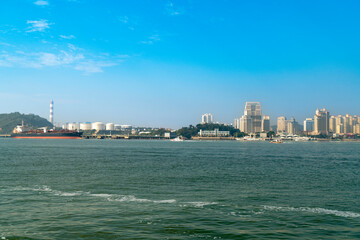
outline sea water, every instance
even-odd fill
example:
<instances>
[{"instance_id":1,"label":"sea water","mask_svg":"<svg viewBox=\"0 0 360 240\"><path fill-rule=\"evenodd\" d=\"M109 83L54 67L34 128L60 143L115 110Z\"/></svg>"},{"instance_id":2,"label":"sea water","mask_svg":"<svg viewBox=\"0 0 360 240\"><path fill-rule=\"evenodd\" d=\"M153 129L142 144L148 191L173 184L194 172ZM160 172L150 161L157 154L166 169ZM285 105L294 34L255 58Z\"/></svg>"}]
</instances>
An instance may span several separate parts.
<instances>
[{"instance_id":1,"label":"sea water","mask_svg":"<svg viewBox=\"0 0 360 240\"><path fill-rule=\"evenodd\" d=\"M123 140L60 140L0 139L0 239L293 239L360 239L360 142L354 142L298 142L279 144L263 142L212 141L206 142L186 141L182 142Z\"/></svg>"}]
</instances>

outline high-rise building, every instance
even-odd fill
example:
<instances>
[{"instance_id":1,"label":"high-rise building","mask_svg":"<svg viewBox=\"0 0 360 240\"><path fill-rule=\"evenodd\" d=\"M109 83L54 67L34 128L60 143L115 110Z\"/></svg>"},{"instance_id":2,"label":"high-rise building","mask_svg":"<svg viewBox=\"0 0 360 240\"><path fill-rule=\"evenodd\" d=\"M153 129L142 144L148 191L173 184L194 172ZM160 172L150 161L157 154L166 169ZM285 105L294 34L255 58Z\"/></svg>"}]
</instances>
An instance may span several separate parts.
<instances>
[{"instance_id":1,"label":"high-rise building","mask_svg":"<svg viewBox=\"0 0 360 240\"><path fill-rule=\"evenodd\" d=\"M298 133L298 124L295 120L295 118L291 118L291 120L286 121L287 127L287 131L286 129L287 134L292 135L294 135Z\"/></svg>"},{"instance_id":2,"label":"high-rise building","mask_svg":"<svg viewBox=\"0 0 360 240\"><path fill-rule=\"evenodd\" d=\"M319 135L319 134L323 134L328 135L329 133L329 123L330 113L324 108L320 110L318 109L317 108L316 113L314 117L314 134Z\"/></svg>"},{"instance_id":3,"label":"high-rise building","mask_svg":"<svg viewBox=\"0 0 360 240\"><path fill-rule=\"evenodd\" d=\"M337 124L336 127L336 134L343 134L344 132L344 126L341 122L340 124Z\"/></svg>"},{"instance_id":4,"label":"high-rise building","mask_svg":"<svg viewBox=\"0 0 360 240\"><path fill-rule=\"evenodd\" d=\"M354 128L354 133L356 134L360 134L360 123L357 123Z\"/></svg>"},{"instance_id":5,"label":"high-rise building","mask_svg":"<svg viewBox=\"0 0 360 240\"><path fill-rule=\"evenodd\" d=\"M256 132L261 132L262 119L261 106L260 102L246 102L244 113L244 116L249 116L251 119L251 132L255 133Z\"/></svg>"},{"instance_id":6,"label":"high-rise building","mask_svg":"<svg viewBox=\"0 0 360 240\"><path fill-rule=\"evenodd\" d=\"M234 120L233 127L236 129L240 129L240 118L235 118Z\"/></svg>"},{"instance_id":7,"label":"high-rise building","mask_svg":"<svg viewBox=\"0 0 360 240\"><path fill-rule=\"evenodd\" d=\"M207 113L202 115L202 119L201 124L210 123L214 122L213 121L213 117L211 113Z\"/></svg>"},{"instance_id":8,"label":"high-rise building","mask_svg":"<svg viewBox=\"0 0 360 240\"><path fill-rule=\"evenodd\" d=\"M314 129L314 120L311 118L306 118L306 120L304 122L304 131L307 132L312 132Z\"/></svg>"},{"instance_id":9,"label":"high-rise building","mask_svg":"<svg viewBox=\"0 0 360 240\"><path fill-rule=\"evenodd\" d=\"M286 117L282 116L280 117L278 117L277 122L277 132L280 133L286 133L287 131Z\"/></svg>"},{"instance_id":10,"label":"high-rise building","mask_svg":"<svg viewBox=\"0 0 360 240\"><path fill-rule=\"evenodd\" d=\"M334 133L336 132L336 118L335 116L331 116L329 120L329 132Z\"/></svg>"},{"instance_id":11,"label":"high-rise building","mask_svg":"<svg viewBox=\"0 0 360 240\"><path fill-rule=\"evenodd\" d=\"M262 127L261 131L264 132L269 132L270 130L270 117L265 115L264 114L262 121Z\"/></svg>"},{"instance_id":12,"label":"high-rise building","mask_svg":"<svg viewBox=\"0 0 360 240\"><path fill-rule=\"evenodd\" d=\"M354 124L353 117L348 114L347 114L343 117L344 133L353 133L353 126Z\"/></svg>"},{"instance_id":13,"label":"high-rise building","mask_svg":"<svg viewBox=\"0 0 360 240\"><path fill-rule=\"evenodd\" d=\"M253 127L252 129L253 124L253 120L252 120L251 116L245 115L240 118L240 131L242 132L249 133L253 133Z\"/></svg>"}]
</instances>

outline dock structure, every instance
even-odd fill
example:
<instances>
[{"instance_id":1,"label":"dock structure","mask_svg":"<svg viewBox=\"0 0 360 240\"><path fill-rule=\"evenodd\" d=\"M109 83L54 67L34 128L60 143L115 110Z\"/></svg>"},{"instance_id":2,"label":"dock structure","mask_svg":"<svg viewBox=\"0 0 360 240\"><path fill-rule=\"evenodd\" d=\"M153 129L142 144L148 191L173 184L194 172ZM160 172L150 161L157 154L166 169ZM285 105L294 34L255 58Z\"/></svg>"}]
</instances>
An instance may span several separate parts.
<instances>
[{"instance_id":1,"label":"dock structure","mask_svg":"<svg viewBox=\"0 0 360 240\"><path fill-rule=\"evenodd\" d=\"M12 136L8 134L0 134L0 138L7 138Z\"/></svg>"},{"instance_id":2,"label":"dock structure","mask_svg":"<svg viewBox=\"0 0 360 240\"><path fill-rule=\"evenodd\" d=\"M133 140L131 139L146 140L164 140L168 138L166 138L161 136L157 136L133 135L86 135L82 137L84 138L82 139L126 139Z\"/></svg>"}]
</instances>

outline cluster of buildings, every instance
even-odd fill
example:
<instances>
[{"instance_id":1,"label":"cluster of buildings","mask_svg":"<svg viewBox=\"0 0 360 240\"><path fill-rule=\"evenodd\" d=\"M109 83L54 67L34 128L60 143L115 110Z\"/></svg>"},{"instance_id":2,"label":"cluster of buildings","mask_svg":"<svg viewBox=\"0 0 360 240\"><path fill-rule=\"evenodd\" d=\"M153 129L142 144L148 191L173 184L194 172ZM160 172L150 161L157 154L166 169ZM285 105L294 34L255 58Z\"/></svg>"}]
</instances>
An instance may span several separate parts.
<instances>
[{"instance_id":1,"label":"cluster of buildings","mask_svg":"<svg viewBox=\"0 0 360 240\"><path fill-rule=\"evenodd\" d=\"M260 102L246 102L244 113L244 115L240 118L238 118L234 119L234 123L233 124L234 128L238 129L242 132L249 133L268 132L271 130L270 123L270 117L265 115L264 116L262 115L261 106Z\"/></svg>"},{"instance_id":2,"label":"cluster of buildings","mask_svg":"<svg viewBox=\"0 0 360 240\"><path fill-rule=\"evenodd\" d=\"M324 109L320 109L322 110L317 109L315 114L314 119L308 117L304 122L304 132L312 133L316 135L321 134L326 134L324 135L333 134L341 135L348 134L360 134L360 116L352 116L348 114L345 115L331 116L329 112Z\"/></svg>"},{"instance_id":3,"label":"cluster of buildings","mask_svg":"<svg viewBox=\"0 0 360 240\"><path fill-rule=\"evenodd\" d=\"M233 127L248 134L261 133L268 132L273 130L277 132L278 135L296 135L300 134L311 135L324 135L328 136L333 135L339 136L346 135L356 135L360 134L360 116L352 116L348 114L346 115L331 116L329 111L324 108L322 109L317 109L313 118L306 118L302 127L293 117L288 119L284 116L277 117L277 126L272 129L270 122L270 117L262 114L262 111L260 102L246 102L243 117L234 119ZM213 123L213 118L212 114L208 113L203 115L202 116L202 123ZM215 132L210 134L215 136Z\"/></svg>"},{"instance_id":4,"label":"cluster of buildings","mask_svg":"<svg viewBox=\"0 0 360 240\"><path fill-rule=\"evenodd\" d=\"M308 135L335 135L339 136L343 135L360 134L360 116L352 116L348 114L344 116L343 115L333 116L329 115L331 113L324 108L322 109L317 109L313 118L307 118L305 119L302 131ZM298 134L301 130L298 123L294 119L288 120L283 116L278 118L277 123L277 130L278 134Z\"/></svg>"}]
</instances>

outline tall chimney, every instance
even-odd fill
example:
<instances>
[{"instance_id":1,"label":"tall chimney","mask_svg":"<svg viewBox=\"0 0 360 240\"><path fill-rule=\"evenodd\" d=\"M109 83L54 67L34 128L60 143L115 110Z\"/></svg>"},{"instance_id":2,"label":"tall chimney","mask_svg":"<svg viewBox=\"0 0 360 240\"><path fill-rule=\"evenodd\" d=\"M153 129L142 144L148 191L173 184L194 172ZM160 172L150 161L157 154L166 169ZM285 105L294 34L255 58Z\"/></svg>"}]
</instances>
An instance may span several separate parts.
<instances>
[{"instance_id":1,"label":"tall chimney","mask_svg":"<svg viewBox=\"0 0 360 240\"><path fill-rule=\"evenodd\" d=\"M52 125L54 124L53 119L53 103L54 105L53 99L50 103L50 115L49 120Z\"/></svg>"}]
</instances>

